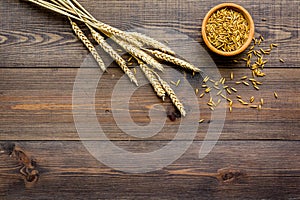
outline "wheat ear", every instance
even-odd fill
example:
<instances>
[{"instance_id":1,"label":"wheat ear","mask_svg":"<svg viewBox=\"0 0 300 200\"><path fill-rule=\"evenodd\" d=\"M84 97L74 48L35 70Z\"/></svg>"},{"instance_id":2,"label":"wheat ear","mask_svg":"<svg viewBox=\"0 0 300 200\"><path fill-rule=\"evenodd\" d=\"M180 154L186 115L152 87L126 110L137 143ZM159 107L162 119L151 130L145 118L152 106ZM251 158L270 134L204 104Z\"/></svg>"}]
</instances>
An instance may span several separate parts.
<instances>
[{"instance_id":1,"label":"wheat ear","mask_svg":"<svg viewBox=\"0 0 300 200\"><path fill-rule=\"evenodd\" d=\"M116 38L117 37L112 37L113 40L125 50L130 54L135 57L142 60L143 61L147 64L151 65L152 67L157 69L161 71L163 71L163 67L159 62L149 55L142 50L137 47L134 46L126 42Z\"/></svg>"},{"instance_id":2,"label":"wheat ear","mask_svg":"<svg viewBox=\"0 0 300 200\"><path fill-rule=\"evenodd\" d=\"M106 70L105 65L103 61L93 45L92 44L84 34L81 30L78 25L69 18L70 22L72 26L72 28L77 36L83 43L86 46L93 56L98 64L101 70L104 71Z\"/></svg>"},{"instance_id":3,"label":"wheat ear","mask_svg":"<svg viewBox=\"0 0 300 200\"><path fill-rule=\"evenodd\" d=\"M126 61L110 46L100 34L93 29L94 28L89 27L91 31L91 33L96 42L100 45L102 49L110 55L116 62L133 83L134 82L138 87L138 83L136 78L132 72L127 66Z\"/></svg>"},{"instance_id":4,"label":"wheat ear","mask_svg":"<svg viewBox=\"0 0 300 200\"><path fill-rule=\"evenodd\" d=\"M174 64L183 68L186 69L196 72L201 72L201 70L190 63L187 62L183 60L159 51L155 50L145 50L152 54L157 58Z\"/></svg>"},{"instance_id":5,"label":"wheat ear","mask_svg":"<svg viewBox=\"0 0 300 200\"><path fill-rule=\"evenodd\" d=\"M161 83L159 81L153 73L151 69L145 64L139 61L139 65L145 76L149 81L157 95L158 96L164 101L165 99L165 91L162 87Z\"/></svg>"},{"instance_id":6,"label":"wheat ear","mask_svg":"<svg viewBox=\"0 0 300 200\"><path fill-rule=\"evenodd\" d=\"M161 79L160 80L160 81L162 85L162 86L169 96L174 105L175 105L180 112L183 117L187 116L186 115L186 112L183 105L177 97L175 93L168 83L165 81Z\"/></svg>"},{"instance_id":7,"label":"wheat ear","mask_svg":"<svg viewBox=\"0 0 300 200\"><path fill-rule=\"evenodd\" d=\"M184 118L186 116L186 112L183 105L178 98L174 91L168 83L162 79L160 77L156 72L153 72L157 77L163 88L169 96L172 102L179 111Z\"/></svg>"},{"instance_id":8,"label":"wheat ear","mask_svg":"<svg viewBox=\"0 0 300 200\"><path fill-rule=\"evenodd\" d=\"M96 25L97 29L104 33L105 34L110 37L117 36L128 43L138 47L142 47L144 45L136 39L134 37L127 33L119 29L113 27L102 22L98 21L97 20Z\"/></svg>"},{"instance_id":9,"label":"wheat ear","mask_svg":"<svg viewBox=\"0 0 300 200\"><path fill-rule=\"evenodd\" d=\"M160 50L165 53L172 54L170 55L175 55L175 52L169 48L169 47L162 43L152 38L140 33L136 32L130 32L130 36L131 35L135 38L140 42L144 44L145 45L150 46L156 49Z\"/></svg>"}]
</instances>

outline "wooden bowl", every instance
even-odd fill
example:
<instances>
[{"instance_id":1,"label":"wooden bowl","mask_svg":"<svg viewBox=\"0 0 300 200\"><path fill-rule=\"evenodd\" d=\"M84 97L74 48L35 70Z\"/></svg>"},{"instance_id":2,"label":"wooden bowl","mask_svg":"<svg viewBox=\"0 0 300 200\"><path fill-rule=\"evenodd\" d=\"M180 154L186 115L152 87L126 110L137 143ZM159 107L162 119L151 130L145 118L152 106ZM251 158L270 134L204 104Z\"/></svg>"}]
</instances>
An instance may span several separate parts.
<instances>
[{"instance_id":1,"label":"wooden bowl","mask_svg":"<svg viewBox=\"0 0 300 200\"><path fill-rule=\"evenodd\" d=\"M210 50L220 55L225 56L232 56L237 55L241 53L247 49L247 48L251 43L252 39L254 36L255 29L253 20L251 16L246 9L239 5L232 3L224 3L218 5L214 7L208 12L203 21L202 26L202 36L206 45L207 45ZM218 10L219 10L226 7L229 8L241 13L244 16L248 23L250 28L249 36L247 40L242 46L242 47L234 51L228 52L223 51L218 49L211 44L208 39L206 33L206 27L208 20L212 15L214 13Z\"/></svg>"}]
</instances>

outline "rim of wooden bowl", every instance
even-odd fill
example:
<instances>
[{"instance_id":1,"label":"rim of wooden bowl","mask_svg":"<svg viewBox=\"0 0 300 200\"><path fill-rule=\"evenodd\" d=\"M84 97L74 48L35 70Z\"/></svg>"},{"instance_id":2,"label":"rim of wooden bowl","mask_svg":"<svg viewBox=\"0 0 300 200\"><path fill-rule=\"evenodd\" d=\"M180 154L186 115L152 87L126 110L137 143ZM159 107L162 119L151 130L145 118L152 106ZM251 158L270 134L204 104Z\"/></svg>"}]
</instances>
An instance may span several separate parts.
<instances>
[{"instance_id":1,"label":"rim of wooden bowl","mask_svg":"<svg viewBox=\"0 0 300 200\"><path fill-rule=\"evenodd\" d=\"M211 51L223 56L234 56L239 54L246 50L249 45L250 45L252 40L254 36L255 29L254 22L251 16L247 10L241 6L233 3L223 3L214 7L208 12L203 21L202 26L202 36L205 43ZM248 23L250 27L249 37L248 38L246 42L244 43L242 47L234 51L228 52L226 52L219 50L212 45L209 41L206 34L206 27L208 20L211 16L214 13L218 10L227 7L235 10L243 14Z\"/></svg>"}]
</instances>

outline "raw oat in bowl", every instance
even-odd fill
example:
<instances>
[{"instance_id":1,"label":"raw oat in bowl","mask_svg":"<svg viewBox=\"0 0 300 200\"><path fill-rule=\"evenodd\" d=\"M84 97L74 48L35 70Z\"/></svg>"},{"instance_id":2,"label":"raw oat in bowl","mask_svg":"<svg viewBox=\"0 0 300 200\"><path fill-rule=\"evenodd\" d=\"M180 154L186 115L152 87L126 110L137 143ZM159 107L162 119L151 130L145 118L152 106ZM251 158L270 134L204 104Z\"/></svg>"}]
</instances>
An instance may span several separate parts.
<instances>
[{"instance_id":1,"label":"raw oat in bowl","mask_svg":"<svg viewBox=\"0 0 300 200\"><path fill-rule=\"evenodd\" d=\"M230 3L225 3L214 7L208 13L205 17L203 21L202 28L202 35L205 43L209 49L216 53L220 55L227 56L233 56L239 54L245 50L251 43L252 39L254 35L254 23L252 18L248 11L242 7L236 4Z\"/></svg>"}]
</instances>

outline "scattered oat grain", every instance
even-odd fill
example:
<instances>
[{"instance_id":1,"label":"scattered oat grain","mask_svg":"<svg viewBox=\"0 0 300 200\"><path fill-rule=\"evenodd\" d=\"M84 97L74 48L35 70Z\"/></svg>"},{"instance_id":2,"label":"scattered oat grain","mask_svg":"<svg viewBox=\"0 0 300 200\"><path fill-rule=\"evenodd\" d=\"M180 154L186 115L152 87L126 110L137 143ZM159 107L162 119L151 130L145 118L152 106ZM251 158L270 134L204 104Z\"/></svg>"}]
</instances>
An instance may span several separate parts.
<instances>
[{"instance_id":1,"label":"scattered oat grain","mask_svg":"<svg viewBox=\"0 0 300 200\"><path fill-rule=\"evenodd\" d=\"M245 80L249 77L245 76L244 76L240 79L243 80Z\"/></svg>"},{"instance_id":2,"label":"scattered oat grain","mask_svg":"<svg viewBox=\"0 0 300 200\"><path fill-rule=\"evenodd\" d=\"M242 83L247 86L251 85L248 83L249 82L244 81Z\"/></svg>"},{"instance_id":3,"label":"scattered oat grain","mask_svg":"<svg viewBox=\"0 0 300 200\"><path fill-rule=\"evenodd\" d=\"M257 86L255 85L253 86L256 90L260 90L261 89Z\"/></svg>"},{"instance_id":4,"label":"scattered oat grain","mask_svg":"<svg viewBox=\"0 0 300 200\"><path fill-rule=\"evenodd\" d=\"M209 88L206 88L205 92L208 93L211 91L211 88L207 87Z\"/></svg>"},{"instance_id":5,"label":"scattered oat grain","mask_svg":"<svg viewBox=\"0 0 300 200\"><path fill-rule=\"evenodd\" d=\"M262 109L262 105L258 105L258 110L260 111Z\"/></svg>"},{"instance_id":6,"label":"scattered oat grain","mask_svg":"<svg viewBox=\"0 0 300 200\"><path fill-rule=\"evenodd\" d=\"M237 89L233 87L231 87L231 90L235 92L237 92Z\"/></svg>"},{"instance_id":7,"label":"scattered oat grain","mask_svg":"<svg viewBox=\"0 0 300 200\"><path fill-rule=\"evenodd\" d=\"M202 119L198 121L200 122L198 123L202 123L206 120Z\"/></svg>"},{"instance_id":8,"label":"scattered oat grain","mask_svg":"<svg viewBox=\"0 0 300 200\"><path fill-rule=\"evenodd\" d=\"M234 78L234 74L235 73L231 72L230 77L231 80L235 79Z\"/></svg>"},{"instance_id":9,"label":"scattered oat grain","mask_svg":"<svg viewBox=\"0 0 300 200\"><path fill-rule=\"evenodd\" d=\"M220 96L225 99L227 99L225 95L221 94Z\"/></svg>"},{"instance_id":10,"label":"scattered oat grain","mask_svg":"<svg viewBox=\"0 0 300 200\"><path fill-rule=\"evenodd\" d=\"M218 97L223 91L221 89L217 94Z\"/></svg>"}]
</instances>

